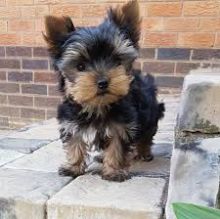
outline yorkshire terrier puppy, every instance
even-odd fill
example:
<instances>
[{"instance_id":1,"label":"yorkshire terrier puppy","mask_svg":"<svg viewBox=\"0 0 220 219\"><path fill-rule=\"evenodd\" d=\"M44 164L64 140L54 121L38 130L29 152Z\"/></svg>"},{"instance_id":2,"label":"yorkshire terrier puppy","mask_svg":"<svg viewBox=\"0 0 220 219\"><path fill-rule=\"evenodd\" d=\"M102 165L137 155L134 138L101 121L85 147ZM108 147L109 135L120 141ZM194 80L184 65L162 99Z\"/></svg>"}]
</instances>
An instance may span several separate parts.
<instances>
[{"instance_id":1,"label":"yorkshire terrier puppy","mask_svg":"<svg viewBox=\"0 0 220 219\"><path fill-rule=\"evenodd\" d=\"M46 30L44 37L48 45L49 52L55 68L59 75L59 79L60 89L64 98L63 102L58 108L58 119L61 126L60 131L60 135L67 157L67 164L60 169L60 174L75 176L84 174L86 166L85 158L87 154L87 150L95 145L98 149L102 149L104 152L102 174L103 179L114 181L123 181L129 178L127 169L128 163L126 159L130 146L136 146L139 158L148 161L152 160L151 150L152 140L157 130L158 120L163 117L164 109L163 103L158 103L156 96L156 89L153 76L141 76L141 72L132 69L132 65L138 54L138 43L140 35L140 21L138 4L135 0L127 3L120 7L109 9L107 16L101 24L95 27L91 27L75 28L69 17L61 17L47 16L45 20Z\"/></svg>"}]
</instances>

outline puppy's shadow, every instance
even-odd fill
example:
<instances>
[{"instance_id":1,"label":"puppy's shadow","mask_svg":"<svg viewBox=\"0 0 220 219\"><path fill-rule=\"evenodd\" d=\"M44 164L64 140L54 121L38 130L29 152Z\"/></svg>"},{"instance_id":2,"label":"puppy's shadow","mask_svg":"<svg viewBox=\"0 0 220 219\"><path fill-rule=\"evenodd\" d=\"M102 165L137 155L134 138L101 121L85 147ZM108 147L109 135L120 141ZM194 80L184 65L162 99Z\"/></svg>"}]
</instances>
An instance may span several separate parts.
<instances>
[{"instance_id":1,"label":"puppy's shadow","mask_svg":"<svg viewBox=\"0 0 220 219\"><path fill-rule=\"evenodd\" d=\"M149 161L149 162L141 160L131 160L129 170L129 175L132 177L168 177L169 175L170 160L171 159L160 156L156 156L153 160ZM98 157L94 157L93 161L88 165L87 170L86 169L87 174L97 175L101 175L102 173L102 165L103 157L101 156L96 156Z\"/></svg>"}]
</instances>

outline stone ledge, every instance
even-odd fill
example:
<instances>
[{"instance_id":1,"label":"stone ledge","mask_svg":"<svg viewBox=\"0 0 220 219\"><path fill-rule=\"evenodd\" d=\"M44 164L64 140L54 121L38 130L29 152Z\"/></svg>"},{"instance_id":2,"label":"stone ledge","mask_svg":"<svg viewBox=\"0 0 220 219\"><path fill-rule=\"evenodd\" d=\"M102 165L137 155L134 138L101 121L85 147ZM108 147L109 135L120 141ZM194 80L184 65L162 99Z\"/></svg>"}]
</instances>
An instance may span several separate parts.
<instances>
[{"instance_id":1,"label":"stone ledge","mask_svg":"<svg viewBox=\"0 0 220 219\"><path fill-rule=\"evenodd\" d=\"M105 219L148 219L160 219L162 215L161 200L166 181L163 179L159 179L140 177L134 177L130 180L121 183L117 183L105 181L97 176L88 175L79 177L60 191L48 201L47 210L48 208L48 219L72 219L76 218Z\"/></svg>"},{"instance_id":2,"label":"stone ledge","mask_svg":"<svg viewBox=\"0 0 220 219\"><path fill-rule=\"evenodd\" d=\"M185 77L183 89L181 99L181 107L178 115L177 124L177 132L187 131L191 132L212 133L220 133L220 99L220 74L205 75L201 74L191 74Z\"/></svg>"}]
</instances>

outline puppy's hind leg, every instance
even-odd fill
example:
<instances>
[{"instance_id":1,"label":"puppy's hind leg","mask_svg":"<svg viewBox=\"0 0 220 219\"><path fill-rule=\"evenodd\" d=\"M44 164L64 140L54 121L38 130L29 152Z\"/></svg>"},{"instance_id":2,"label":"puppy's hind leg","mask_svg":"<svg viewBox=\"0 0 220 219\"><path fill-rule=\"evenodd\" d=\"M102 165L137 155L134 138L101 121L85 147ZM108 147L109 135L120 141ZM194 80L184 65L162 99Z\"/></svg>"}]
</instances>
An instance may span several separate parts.
<instances>
[{"instance_id":1,"label":"puppy's hind leg","mask_svg":"<svg viewBox=\"0 0 220 219\"><path fill-rule=\"evenodd\" d=\"M62 175L76 177L85 173L86 164L85 160L86 152L86 145L81 138L82 137L75 137L70 139L64 144L64 148L66 151L66 155L67 163L59 168L59 174Z\"/></svg>"},{"instance_id":2,"label":"puppy's hind leg","mask_svg":"<svg viewBox=\"0 0 220 219\"><path fill-rule=\"evenodd\" d=\"M137 151L137 157L136 155L134 159L137 160L142 160L147 162L152 161L154 157L153 156L151 152L151 147L153 143L152 140L153 137L151 136L146 136L140 140L136 145Z\"/></svg>"}]
</instances>

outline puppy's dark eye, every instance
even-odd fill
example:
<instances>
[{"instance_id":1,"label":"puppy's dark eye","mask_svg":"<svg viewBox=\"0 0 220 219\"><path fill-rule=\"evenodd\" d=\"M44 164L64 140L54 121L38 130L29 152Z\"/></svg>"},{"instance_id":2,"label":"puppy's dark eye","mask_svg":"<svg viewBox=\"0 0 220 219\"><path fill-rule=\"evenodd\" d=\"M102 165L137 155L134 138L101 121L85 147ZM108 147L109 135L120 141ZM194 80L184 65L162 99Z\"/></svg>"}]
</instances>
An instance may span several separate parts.
<instances>
[{"instance_id":1,"label":"puppy's dark eye","mask_svg":"<svg viewBox=\"0 0 220 219\"><path fill-rule=\"evenodd\" d=\"M85 64L83 63L79 63L76 67L78 71L84 71L85 69Z\"/></svg>"}]
</instances>

